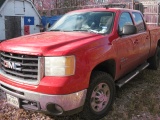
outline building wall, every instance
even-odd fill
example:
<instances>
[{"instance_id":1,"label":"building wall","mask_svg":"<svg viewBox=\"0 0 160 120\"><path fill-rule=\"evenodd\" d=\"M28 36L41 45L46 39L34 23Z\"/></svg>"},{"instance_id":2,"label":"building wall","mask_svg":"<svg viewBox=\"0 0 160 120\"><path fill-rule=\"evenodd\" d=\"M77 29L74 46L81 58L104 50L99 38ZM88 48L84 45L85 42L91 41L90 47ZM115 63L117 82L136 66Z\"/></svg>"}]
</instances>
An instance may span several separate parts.
<instances>
[{"instance_id":1,"label":"building wall","mask_svg":"<svg viewBox=\"0 0 160 120\"><path fill-rule=\"evenodd\" d=\"M16 7L15 4L15 1L13 0L9 0L5 7L4 7L0 13L3 17L1 18L0 16L0 31L1 35L0 36L0 40L6 39L5 38L5 16L21 16L21 35L24 35L24 17L34 17L34 25L30 25L30 32L31 34L34 33L40 32L40 28L35 25L40 25L40 19L36 12L32 6L29 2L24 1L24 4L21 0L19 3L18 2ZM16 8L15 10L15 6Z\"/></svg>"}]
</instances>

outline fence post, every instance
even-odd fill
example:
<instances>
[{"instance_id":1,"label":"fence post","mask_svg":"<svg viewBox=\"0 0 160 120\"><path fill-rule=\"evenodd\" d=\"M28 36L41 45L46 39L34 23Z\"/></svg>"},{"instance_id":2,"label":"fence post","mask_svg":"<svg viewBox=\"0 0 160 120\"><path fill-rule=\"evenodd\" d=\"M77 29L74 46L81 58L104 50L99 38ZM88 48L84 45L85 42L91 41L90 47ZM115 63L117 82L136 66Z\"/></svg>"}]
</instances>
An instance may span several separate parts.
<instances>
[{"instance_id":1,"label":"fence post","mask_svg":"<svg viewBox=\"0 0 160 120\"><path fill-rule=\"evenodd\" d=\"M132 0L132 9L134 9L134 0Z\"/></svg>"}]
</instances>

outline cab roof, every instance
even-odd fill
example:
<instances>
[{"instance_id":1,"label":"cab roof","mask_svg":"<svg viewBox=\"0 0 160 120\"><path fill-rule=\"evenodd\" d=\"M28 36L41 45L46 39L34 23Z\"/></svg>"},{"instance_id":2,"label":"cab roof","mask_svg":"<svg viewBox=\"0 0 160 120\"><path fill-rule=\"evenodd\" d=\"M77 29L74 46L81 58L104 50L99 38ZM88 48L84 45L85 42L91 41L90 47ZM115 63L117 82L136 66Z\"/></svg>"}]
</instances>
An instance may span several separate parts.
<instances>
[{"instance_id":1,"label":"cab roof","mask_svg":"<svg viewBox=\"0 0 160 120\"><path fill-rule=\"evenodd\" d=\"M76 13L81 12L94 12L107 11L113 12L124 11L136 12L140 12L141 11L131 9L123 8L105 8L101 7L103 8L93 8L85 9L75 10L68 13L71 13L78 12Z\"/></svg>"}]
</instances>

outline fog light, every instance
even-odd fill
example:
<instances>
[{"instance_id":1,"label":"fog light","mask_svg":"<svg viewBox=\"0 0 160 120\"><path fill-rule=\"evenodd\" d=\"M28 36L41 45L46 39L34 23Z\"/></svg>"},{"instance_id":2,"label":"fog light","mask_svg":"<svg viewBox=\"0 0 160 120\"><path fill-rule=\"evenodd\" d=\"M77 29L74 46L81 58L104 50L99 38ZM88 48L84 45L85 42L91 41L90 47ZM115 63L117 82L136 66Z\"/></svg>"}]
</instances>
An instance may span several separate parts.
<instances>
[{"instance_id":1,"label":"fog light","mask_svg":"<svg viewBox=\"0 0 160 120\"><path fill-rule=\"evenodd\" d=\"M60 115L64 112L63 111L62 107L56 104L51 103L47 104L46 108L48 109L46 110L55 115Z\"/></svg>"}]
</instances>

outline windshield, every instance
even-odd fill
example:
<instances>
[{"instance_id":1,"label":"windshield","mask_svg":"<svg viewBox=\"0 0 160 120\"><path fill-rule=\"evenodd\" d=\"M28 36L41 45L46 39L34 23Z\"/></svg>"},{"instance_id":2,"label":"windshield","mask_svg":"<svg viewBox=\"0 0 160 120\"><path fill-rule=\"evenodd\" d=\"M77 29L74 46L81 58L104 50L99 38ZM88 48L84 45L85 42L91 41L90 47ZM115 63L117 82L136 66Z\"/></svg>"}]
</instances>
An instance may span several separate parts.
<instances>
[{"instance_id":1,"label":"windshield","mask_svg":"<svg viewBox=\"0 0 160 120\"><path fill-rule=\"evenodd\" d=\"M49 31L64 31L68 32L73 31L77 31L90 32L102 34L110 33L111 29L112 29L114 14L113 12L83 12L81 13L75 13L67 14L65 15L50 28Z\"/></svg>"}]
</instances>

